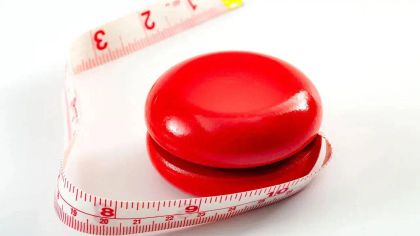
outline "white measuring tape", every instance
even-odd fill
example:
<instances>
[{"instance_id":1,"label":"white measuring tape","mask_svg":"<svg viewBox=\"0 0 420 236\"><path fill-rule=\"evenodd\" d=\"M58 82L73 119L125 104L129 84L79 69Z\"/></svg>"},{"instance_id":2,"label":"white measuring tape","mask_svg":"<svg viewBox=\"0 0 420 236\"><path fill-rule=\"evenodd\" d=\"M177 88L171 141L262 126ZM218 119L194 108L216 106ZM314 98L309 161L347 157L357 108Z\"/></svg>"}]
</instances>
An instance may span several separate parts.
<instances>
[{"instance_id":1,"label":"white measuring tape","mask_svg":"<svg viewBox=\"0 0 420 236\"><path fill-rule=\"evenodd\" d=\"M79 109L78 92L73 83L74 79L81 73L132 53L204 21L243 5L240 0L171 0L158 3L148 8L97 28L81 36L72 46L67 72L66 83L66 105L68 136L69 143L58 179L55 201L55 209L61 221L72 228L82 232L101 235L117 235L132 234L178 228L221 220L261 207L277 202L298 192L306 186L319 172L329 160L331 153L331 148L327 140L323 138L317 161L310 172L301 178L288 182L259 189L225 195L197 198L155 201L128 201L112 199L102 196L93 195L73 184L71 176L67 176L65 169L68 157L78 136L80 115Z\"/></svg>"}]
</instances>

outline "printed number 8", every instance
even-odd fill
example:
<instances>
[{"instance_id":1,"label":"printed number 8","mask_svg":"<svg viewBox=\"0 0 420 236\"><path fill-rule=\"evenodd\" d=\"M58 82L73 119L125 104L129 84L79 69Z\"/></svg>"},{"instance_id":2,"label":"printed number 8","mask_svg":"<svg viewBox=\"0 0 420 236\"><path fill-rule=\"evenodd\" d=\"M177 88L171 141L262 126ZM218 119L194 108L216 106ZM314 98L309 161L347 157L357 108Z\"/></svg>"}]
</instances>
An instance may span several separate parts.
<instances>
[{"instance_id":1,"label":"printed number 8","mask_svg":"<svg viewBox=\"0 0 420 236\"><path fill-rule=\"evenodd\" d=\"M113 209L111 208L102 208L102 209L100 214L105 217L113 217L115 214Z\"/></svg>"}]
</instances>

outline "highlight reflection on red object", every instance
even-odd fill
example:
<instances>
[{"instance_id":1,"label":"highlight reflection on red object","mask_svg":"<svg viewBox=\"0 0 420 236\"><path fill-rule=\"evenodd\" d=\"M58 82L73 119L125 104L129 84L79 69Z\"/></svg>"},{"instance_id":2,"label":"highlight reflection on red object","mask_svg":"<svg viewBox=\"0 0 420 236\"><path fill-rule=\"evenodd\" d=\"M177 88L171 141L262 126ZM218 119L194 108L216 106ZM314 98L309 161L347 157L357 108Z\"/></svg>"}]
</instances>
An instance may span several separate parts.
<instances>
[{"instance_id":1,"label":"highlight reflection on red object","mask_svg":"<svg viewBox=\"0 0 420 236\"><path fill-rule=\"evenodd\" d=\"M224 52L205 55L182 62L169 70L155 83L148 96L146 107L146 118L150 137L164 150L172 155L189 162L208 167L227 168L248 168L268 165L288 158L302 150L316 137L321 121L322 112L320 98L312 83L300 72L288 64L278 59L258 54L242 52Z\"/></svg>"}]
</instances>

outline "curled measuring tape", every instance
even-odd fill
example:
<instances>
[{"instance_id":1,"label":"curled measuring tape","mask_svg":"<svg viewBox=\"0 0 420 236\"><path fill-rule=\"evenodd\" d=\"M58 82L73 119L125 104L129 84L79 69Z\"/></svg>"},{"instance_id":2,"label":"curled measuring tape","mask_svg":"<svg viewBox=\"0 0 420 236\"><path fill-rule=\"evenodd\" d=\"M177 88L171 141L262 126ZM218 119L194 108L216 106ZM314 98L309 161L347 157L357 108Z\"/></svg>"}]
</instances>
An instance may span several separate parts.
<instances>
[{"instance_id":1,"label":"curled measuring tape","mask_svg":"<svg viewBox=\"0 0 420 236\"><path fill-rule=\"evenodd\" d=\"M291 181L253 190L223 195L195 198L186 198L170 200L155 200L149 201L125 200L111 195L101 194L79 185L80 180L72 174L80 172L71 167L73 159L79 160L84 158L75 147L84 139L82 102L78 97L86 91L75 83L84 72L120 58L211 18L241 6L243 2L236 0L172 0L160 2L148 8L110 23L84 34L72 45L69 63L67 69L65 98L67 119L68 145L58 179L55 200L55 209L61 221L72 228L82 232L100 235L122 235L149 232L183 227L221 220L261 207L277 202L300 191L315 177L328 161L331 155L331 148L327 140L321 136L316 137L319 148L314 166L306 175ZM105 164L109 159L102 160Z\"/></svg>"}]
</instances>

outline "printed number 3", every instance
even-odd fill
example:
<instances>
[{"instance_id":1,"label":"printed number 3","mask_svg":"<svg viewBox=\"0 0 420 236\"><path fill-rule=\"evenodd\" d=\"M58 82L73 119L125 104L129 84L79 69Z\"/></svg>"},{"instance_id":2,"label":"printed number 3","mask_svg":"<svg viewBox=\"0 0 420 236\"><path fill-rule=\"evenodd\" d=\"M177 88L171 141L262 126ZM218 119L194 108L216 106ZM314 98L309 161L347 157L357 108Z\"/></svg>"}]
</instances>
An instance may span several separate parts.
<instances>
[{"instance_id":1,"label":"printed number 3","mask_svg":"<svg viewBox=\"0 0 420 236\"><path fill-rule=\"evenodd\" d=\"M150 21L151 11L149 10L142 12L141 15L142 16L146 17L145 20L144 24L146 28L146 29L150 30L154 29L156 24L152 21L151 23Z\"/></svg>"},{"instance_id":2,"label":"printed number 3","mask_svg":"<svg viewBox=\"0 0 420 236\"><path fill-rule=\"evenodd\" d=\"M105 35L105 31L103 30L98 30L94 35L94 40L96 44L96 48L99 50L103 50L107 48L108 44L108 43L104 41L102 37Z\"/></svg>"}]
</instances>

